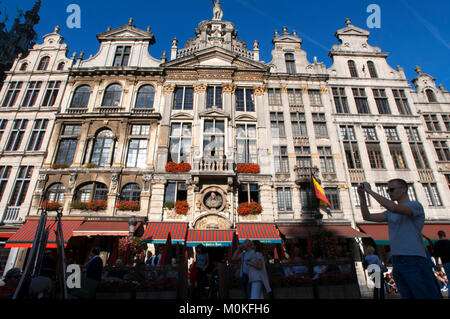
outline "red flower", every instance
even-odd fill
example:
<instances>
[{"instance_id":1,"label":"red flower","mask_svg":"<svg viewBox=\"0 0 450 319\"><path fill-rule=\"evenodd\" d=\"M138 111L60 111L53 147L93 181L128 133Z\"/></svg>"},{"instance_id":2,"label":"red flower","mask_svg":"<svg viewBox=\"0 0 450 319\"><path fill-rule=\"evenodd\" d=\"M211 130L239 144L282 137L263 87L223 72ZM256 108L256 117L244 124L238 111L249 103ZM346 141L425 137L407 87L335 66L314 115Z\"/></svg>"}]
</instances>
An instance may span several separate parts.
<instances>
[{"instance_id":1,"label":"red flower","mask_svg":"<svg viewBox=\"0 0 450 319\"><path fill-rule=\"evenodd\" d=\"M46 209L48 211L56 211L63 206L58 202L54 201L45 201L40 204L41 208Z\"/></svg>"},{"instance_id":2,"label":"red flower","mask_svg":"<svg viewBox=\"0 0 450 319\"><path fill-rule=\"evenodd\" d=\"M114 206L120 210L125 210L136 211L140 210L140 205L139 201L122 201Z\"/></svg>"},{"instance_id":3,"label":"red flower","mask_svg":"<svg viewBox=\"0 0 450 319\"><path fill-rule=\"evenodd\" d=\"M248 163L241 163L236 165L236 169L238 173L248 173L255 174L260 173L260 168L258 164Z\"/></svg>"},{"instance_id":4,"label":"red flower","mask_svg":"<svg viewBox=\"0 0 450 319\"><path fill-rule=\"evenodd\" d=\"M171 161L167 163L165 167L166 172L174 173L185 172L189 172L191 169L191 165L188 163L183 162L181 163L176 163Z\"/></svg>"},{"instance_id":5,"label":"red flower","mask_svg":"<svg viewBox=\"0 0 450 319\"><path fill-rule=\"evenodd\" d=\"M250 202L246 202L239 204L238 208L237 209L238 214L241 215L245 216L246 215L254 215L259 214L263 211L262 207L259 203L252 201Z\"/></svg>"},{"instance_id":6,"label":"red flower","mask_svg":"<svg viewBox=\"0 0 450 319\"><path fill-rule=\"evenodd\" d=\"M174 210L177 214L186 215L190 207L186 201L177 201L175 204Z\"/></svg>"}]
</instances>

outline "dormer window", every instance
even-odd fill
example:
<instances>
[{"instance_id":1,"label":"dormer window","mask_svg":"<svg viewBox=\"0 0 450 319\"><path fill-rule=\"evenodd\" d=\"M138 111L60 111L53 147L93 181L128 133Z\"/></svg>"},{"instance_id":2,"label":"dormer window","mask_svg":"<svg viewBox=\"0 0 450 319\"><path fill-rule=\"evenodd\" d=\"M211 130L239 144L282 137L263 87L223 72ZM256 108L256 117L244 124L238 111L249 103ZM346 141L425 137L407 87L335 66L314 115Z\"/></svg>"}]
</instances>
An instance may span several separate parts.
<instances>
[{"instance_id":1,"label":"dormer window","mask_svg":"<svg viewBox=\"0 0 450 319\"><path fill-rule=\"evenodd\" d=\"M372 61L368 61L367 64L371 78L378 78L374 63Z\"/></svg>"},{"instance_id":2,"label":"dormer window","mask_svg":"<svg viewBox=\"0 0 450 319\"><path fill-rule=\"evenodd\" d=\"M114 59L113 66L128 66L129 58L130 58L131 46L118 46L116 49L116 51Z\"/></svg>"},{"instance_id":3,"label":"dormer window","mask_svg":"<svg viewBox=\"0 0 450 319\"><path fill-rule=\"evenodd\" d=\"M353 60L349 60L348 62L348 66L351 77L358 77L358 74L355 62Z\"/></svg>"},{"instance_id":4,"label":"dormer window","mask_svg":"<svg viewBox=\"0 0 450 319\"><path fill-rule=\"evenodd\" d=\"M40 62L38 66L38 70L43 71L47 70L50 60L50 57L46 56L47 57L43 57Z\"/></svg>"},{"instance_id":5,"label":"dormer window","mask_svg":"<svg viewBox=\"0 0 450 319\"><path fill-rule=\"evenodd\" d=\"M434 92L430 89L428 89L425 92L429 103L430 102L437 102L436 96Z\"/></svg>"},{"instance_id":6,"label":"dormer window","mask_svg":"<svg viewBox=\"0 0 450 319\"><path fill-rule=\"evenodd\" d=\"M59 71L64 70L65 64L64 62L60 62L57 67L58 72Z\"/></svg>"},{"instance_id":7,"label":"dormer window","mask_svg":"<svg viewBox=\"0 0 450 319\"><path fill-rule=\"evenodd\" d=\"M295 62L294 54L292 53L287 53L285 54L286 72L289 74L294 74L296 73Z\"/></svg>"},{"instance_id":8,"label":"dormer window","mask_svg":"<svg viewBox=\"0 0 450 319\"><path fill-rule=\"evenodd\" d=\"M20 71L26 71L28 67L28 63L24 62L25 63L22 63L20 67Z\"/></svg>"}]
</instances>

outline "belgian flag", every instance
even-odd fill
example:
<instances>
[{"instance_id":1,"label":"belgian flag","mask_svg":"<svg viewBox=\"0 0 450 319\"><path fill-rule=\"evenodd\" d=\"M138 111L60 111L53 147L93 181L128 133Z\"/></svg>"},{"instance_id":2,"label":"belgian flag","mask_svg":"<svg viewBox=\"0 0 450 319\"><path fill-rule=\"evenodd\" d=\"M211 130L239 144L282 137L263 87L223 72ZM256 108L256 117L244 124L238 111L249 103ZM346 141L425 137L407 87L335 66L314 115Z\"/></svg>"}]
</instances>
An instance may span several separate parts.
<instances>
[{"instance_id":1,"label":"belgian flag","mask_svg":"<svg viewBox=\"0 0 450 319\"><path fill-rule=\"evenodd\" d=\"M320 201L320 205L323 206L331 207L331 205L329 201L326 197L324 192L320 185L317 181L314 176L312 176L312 180L313 180L316 197Z\"/></svg>"}]
</instances>

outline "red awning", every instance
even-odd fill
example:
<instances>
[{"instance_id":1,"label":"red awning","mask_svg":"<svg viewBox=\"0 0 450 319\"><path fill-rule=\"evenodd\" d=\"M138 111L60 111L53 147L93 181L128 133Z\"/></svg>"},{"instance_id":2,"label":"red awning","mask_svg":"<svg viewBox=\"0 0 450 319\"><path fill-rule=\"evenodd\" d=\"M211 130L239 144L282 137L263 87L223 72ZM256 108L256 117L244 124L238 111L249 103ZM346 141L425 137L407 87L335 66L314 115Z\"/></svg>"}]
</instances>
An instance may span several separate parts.
<instances>
[{"instance_id":1,"label":"red awning","mask_svg":"<svg viewBox=\"0 0 450 319\"><path fill-rule=\"evenodd\" d=\"M234 230L210 230L212 229L203 230L189 229L186 242L186 246L196 246L202 243L204 246L219 247L231 246L233 237Z\"/></svg>"},{"instance_id":2,"label":"red awning","mask_svg":"<svg viewBox=\"0 0 450 319\"><path fill-rule=\"evenodd\" d=\"M32 247L33 242L39 220L28 220L6 243L5 248L21 247L28 248ZM81 220L62 220L62 229L64 241L64 245L66 246L68 241L71 237L74 230L80 226L82 222ZM55 220L47 220L46 224L46 228L49 230L49 234L46 248L56 248L56 228L57 224Z\"/></svg>"},{"instance_id":3,"label":"red awning","mask_svg":"<svg viewBox=\"0 0 450 319\"><path fill-rule=\"evenodd\" d=\"M442 223L443 224L425 224L422 231L422 234L429 238L433 240L438 240L439 238L437 233L442 230L446 233L447 237L450 236L450 223L446 224Z\"/></svg>"},{"instance_id":4,"label":"red awning","mask_svg":"<svg viewBox=\"0 0 450 319\"><path fill-rule=\"evenodd\" d=\"M361 230L362 231L374 239L375 241L380 242L385 242L389 241L389 237L388 226L387 224L358 224L358 226Z\"/></svg>"},{"instance_id":5,"label":"red awning","mask_svg":"<svg viewBox=\"0 0 450 319\"><path fill-rule=\"evenodd\" d=\"M237 223L237 231L240 243L247 239L252 240L257 240L263 243L280 243L282 242L275 224L269 223Z\"/></svg>"},{"instance_id":6,"label":"red awning","mask_svg":"<svg viewBox=\"0 0 450 319\"><path fill-rule=\"evenodd\" d=\"M279 225L278 228L280 232L287 238L307 238L309 233L311 234L320 230L321 229L333 232L337 237L346 238L365 237L369 237L368 235L360 232L356 230L349 225L324 225L320 227L318 226L294 225Z\"/></svg>"},{"instance_id":7,"label":"red awning","mask_svg":"<svg viewBox=\"0 0 450 319\"><path fill-rule=\"evenodd\" d=\"M73 236L79 237L82 236L129 236L129 225L127 221L113 221L105 220L107 221L95 220L86 220L80 227L74 231ZM138 228L140 223L138 222L136 229Z\"/></svg>"},{"instance_id":8,"label":"red awning","mask_svg":"<svg viewBox=\"0 0 450 319\"><path fill-rule=\"evenodd\" d=\"M154 244L165 244L169 233L171 234L171 240L173 244L181 244L185 242L188 224L181 222L149 222L142 238Z\"/></svg>"}]
</instances>

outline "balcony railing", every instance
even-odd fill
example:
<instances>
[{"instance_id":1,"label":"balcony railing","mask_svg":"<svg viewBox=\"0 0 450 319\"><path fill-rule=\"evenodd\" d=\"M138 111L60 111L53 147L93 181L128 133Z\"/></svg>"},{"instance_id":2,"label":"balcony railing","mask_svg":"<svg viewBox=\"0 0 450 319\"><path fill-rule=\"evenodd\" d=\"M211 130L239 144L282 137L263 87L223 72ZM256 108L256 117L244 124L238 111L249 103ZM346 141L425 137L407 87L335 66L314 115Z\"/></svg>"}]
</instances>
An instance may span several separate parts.
<instances>
[{"instance_id":1,"label":"balcony railing","mask_svg":"<svg viewBox=\"0 0 450 319\"><path fill-rule=\"evenodd\" d=\"M67 110L66 108L66 113L69 114L83 114L87 112L87 108L68 108Z\"/></svg>"},{"instance_id":2,"label":"balcony railing","mask_svg":"<svg viewBox=\"0 0 450 319\"><path fill-rule=\"evenodd\" d=\"M234 174L234 162L226 159L203 158L199 160L194 160L193 165L193 171L196 171L200 173L217 172L221 172L226 173L233 172Z\"/></svg>"},{"instance_id":3,"label":"balcony railing","mask_svg":"<svg viewBox=\"0 0 450 319\"><path fill-rule=\"evenodd\" d=\"M14 206L7 206L5 210L5 216L3 222L7 223L11 223L19 221L18 220L19 213L20 211L20 207Z\"/></svg>"},{"instance_id":4,"label":"balcony railing","mask_svg":"<svg viewBox=\"0 0 450 319\"><path fill-rule=\"evenodd\" d=\"M364 170L362 169L349 169L349 171L350 181L353 183L361 183L365 181L366 180Z\"/></svg>"},{"instance_id":5,"label":"balcony railing","mask_svg":"<svg viewBox=\"0 0 450 319\"><path fill-rule=\"evenodd\" d=\"M434 182L435 182L435 178L432 170L430 169L418 169L419 177L421 183Z\"/></svg>"},{"instance_id":6,"label":"balcony railing","mask_svg":"<svg viewBox=\"0 0 450 319\"><path fill-rule=\"evenodd\" d=\"M295 166L294 171L296 175L296 183L312 182L311 181L312 175L317 174L319 170L317 167L296 167Z\"/></svg>"}]
</instances>

